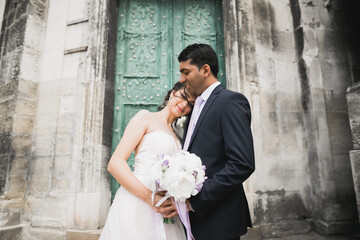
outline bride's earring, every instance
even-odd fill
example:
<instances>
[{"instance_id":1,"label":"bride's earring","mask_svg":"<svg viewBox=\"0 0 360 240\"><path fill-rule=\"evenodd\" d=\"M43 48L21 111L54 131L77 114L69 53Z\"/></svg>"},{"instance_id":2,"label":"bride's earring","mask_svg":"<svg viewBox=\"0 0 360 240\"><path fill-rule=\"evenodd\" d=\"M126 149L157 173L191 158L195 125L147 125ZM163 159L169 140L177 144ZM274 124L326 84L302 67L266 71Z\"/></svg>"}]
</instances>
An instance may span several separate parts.
<instances>
[{"instance_id":1,"label":"bride's earring","mask_svg":"<svg viewBox=\"0 0 360 240\"><path fill-rule=\"evenodd\" d=\"M170 100L173 98L170 96L169 99Z\"/></svg>"}]
</instances>

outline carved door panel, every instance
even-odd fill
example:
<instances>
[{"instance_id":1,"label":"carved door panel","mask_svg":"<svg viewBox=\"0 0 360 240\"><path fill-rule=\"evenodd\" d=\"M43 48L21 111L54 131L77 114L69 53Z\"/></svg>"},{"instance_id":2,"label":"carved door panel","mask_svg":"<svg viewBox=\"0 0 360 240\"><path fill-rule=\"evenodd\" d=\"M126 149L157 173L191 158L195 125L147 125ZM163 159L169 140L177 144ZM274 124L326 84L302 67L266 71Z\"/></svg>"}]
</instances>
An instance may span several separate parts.
<instances>
[{"instance_id":1,"label":"carved door panel","mask_svg":"<svg viewBox=\"0 0 360 240\"><path fill-rule=\"evenodd\" d=\"M114 116L112 150L114 151L130 119L141 109L147 109L151 111L156 111L158 106L163 100L166 93L179 78L179 64L177 58L182 49L192 43L208 43L218 52L220 67L218 77L225 87L224 49L223 42L222 13L221 1L193 0L189 1L181 0L120 0L117 40L115 91ZM111 178L111 186L112 198L119 186L115 179ZM133 153L128 160L128 164L132 168L134 161Z\"/></svg>"}]
</instances>

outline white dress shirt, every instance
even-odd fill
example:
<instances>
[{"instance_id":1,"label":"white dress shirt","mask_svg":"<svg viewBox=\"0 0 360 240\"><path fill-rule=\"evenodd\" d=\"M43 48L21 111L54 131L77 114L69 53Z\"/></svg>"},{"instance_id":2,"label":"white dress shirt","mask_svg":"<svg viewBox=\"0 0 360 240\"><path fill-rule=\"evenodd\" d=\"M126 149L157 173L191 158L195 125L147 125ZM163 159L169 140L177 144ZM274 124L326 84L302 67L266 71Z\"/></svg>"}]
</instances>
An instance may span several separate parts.
<instances>
[{"instance_id":1,"label":"white dress shirt","mask_svg":"<svg viewBox=\"0 0 360 240\"><path fill-rule=\"evenodd\" d=\"M209 98L212 92L220 83L221 82L217 81L211 85L196 99L194 108L189 124L186 137L183 148L183 150L187 151L190 141L191 138L197 122L202 110L204 107L208 98ZM197 106L197 103L200 103L200 106Z\"/></svg>"}]
</instances>

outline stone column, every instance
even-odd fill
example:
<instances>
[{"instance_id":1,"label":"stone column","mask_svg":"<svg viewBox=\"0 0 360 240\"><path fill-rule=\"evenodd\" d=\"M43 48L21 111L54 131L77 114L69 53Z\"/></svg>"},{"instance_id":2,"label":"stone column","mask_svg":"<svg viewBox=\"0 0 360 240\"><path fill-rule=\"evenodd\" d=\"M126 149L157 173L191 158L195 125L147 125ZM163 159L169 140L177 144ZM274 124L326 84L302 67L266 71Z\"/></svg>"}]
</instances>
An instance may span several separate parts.
<instances>
[{"instance_id":1,"label":"stone column","mask_svg":"<svg viewBox=\"0 0 360 240\"><path fill-rule=\"evenodd\" d=\"M103 0L99 1L79 0L73 1L51 0L48 6L46 27L37 95L37 107L32 146L32 156L28 178L29 186L26 194L27 202L24 217L24 223L26 227L23 234L25 239L98 239L99 230L104 224L110 205L110 198L109 175L105 169L110 156L112 115L107 113L112 111L111 95L113 91L112 86L114 77L107 75L115 69L108 65L108 50L110 25L110 1Z\"/></svg>"},{"instance_id":2,"label":"stone column","mask_svg":"<svg viewBox=\"0 0 360 240\"><path fill-rule=\"evenodd\" d=\"M109 22L109 17L107 14L109 10L109 5L107 0L100 1L90 1L89 30L88 52L86 59L85 75L83 81L84 90L82 112L83 110L81 127L77 131L81 138L76 140L80 147L78 155L82 162L79 170L81 178L79 179L75 210L75 222L79 229L97 229L102 227L105 222L110 204L110 196L109 175L106 170L107 163L110 157L110 146L106 144L107 135L111 135L111 131L104 132L104 128L109 129L104 123L113 123L106 120L109 116L104 115L104 109L108 103L105 99L105 93L107 81L113 82L113 79L106 79L107 64L109 24L115 24Z\"/></svg>"},{"instance_id":3,"label":"stone column","mask_svg":"<svg viewBox=\"0 0 360 240\"><path fill-rule=\"evenodd\" d=\"M20 239L22 235L24 227L23 220L26 203L25 197L28 186L28 180L29 164L31 161L31 152L33 133L33 128L37 107L37 92L42 44L45 26L46 1L37 0L31 1L26 0L22 1L11 0L2 2L0 6L3 10L2 4L6 2L4 17L2 21L1 37L0 44L1 49L0 98L0 217L0 239Z\"/></svg>"},{"instance_id":4,"label":"stone column","mask_svg":"<svg viewBox=\"0 0 360 240\"><path fill-rule=\"evenodd\" d=\"M350 151L350 158L353 178L356 196L357 202L358 216L360 221L360 82L357 83L347 89L347 94L346 94L348 106L349 118L352 133L353 141L353 150Z\"/></svg>"}]
</instances>

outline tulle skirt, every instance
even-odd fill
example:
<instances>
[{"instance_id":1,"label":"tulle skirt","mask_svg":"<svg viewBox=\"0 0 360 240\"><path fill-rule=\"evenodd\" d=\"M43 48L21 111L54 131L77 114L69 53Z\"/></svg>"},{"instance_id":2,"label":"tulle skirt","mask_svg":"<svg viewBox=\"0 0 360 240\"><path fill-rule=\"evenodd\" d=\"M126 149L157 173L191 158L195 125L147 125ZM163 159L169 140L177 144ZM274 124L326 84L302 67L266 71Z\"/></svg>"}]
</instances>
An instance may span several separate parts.
<instances>
[{"instance_id":1,"label":"tulle skirt","mask_svg":"<svg viewBox=\"0 0 360 240\"><path fill-rule=\"evenodd\" d=\"M117 192L108 214L107 220L99 240L163 240L158 236L157 229L156 214L155 210L146 203L130 193L124 188L121 186ZM160 221L164 226L167 240L186 240L185 232L182 224L178 216L175 216L175 224L164 224Z\"/></svg>"}]
</instances>

